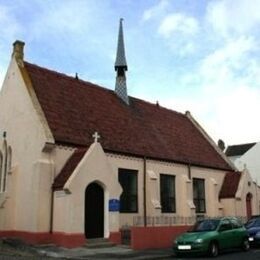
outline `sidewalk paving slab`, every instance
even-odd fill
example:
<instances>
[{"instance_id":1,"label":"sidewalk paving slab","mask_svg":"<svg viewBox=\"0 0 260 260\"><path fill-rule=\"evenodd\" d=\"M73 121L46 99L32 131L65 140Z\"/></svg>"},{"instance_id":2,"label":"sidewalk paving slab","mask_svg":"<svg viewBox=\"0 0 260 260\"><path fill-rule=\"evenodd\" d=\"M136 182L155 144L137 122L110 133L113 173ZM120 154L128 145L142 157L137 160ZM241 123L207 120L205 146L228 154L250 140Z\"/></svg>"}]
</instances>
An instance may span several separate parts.
<instances>
[{"instance_id":1,"label":"sidewalk paving slab","mask_svg":"<svg viewBox=\"0 0 260 260\"><path fill-rule=\"evenodd\" d=\"M128 247L124 246L117 246L113 247L92 249L88 248L82 247L71 249L61 247L51 246L44 246L46 247L40 246L42 247L35 247L36 251L39 255L44 256L56 258L69 259L123 259L121 258L128 259L138 260L147 259L166 259L172 257L173 253L171 249L161 249L139 250L134 250Z\"/></svg>"}]
</instances>

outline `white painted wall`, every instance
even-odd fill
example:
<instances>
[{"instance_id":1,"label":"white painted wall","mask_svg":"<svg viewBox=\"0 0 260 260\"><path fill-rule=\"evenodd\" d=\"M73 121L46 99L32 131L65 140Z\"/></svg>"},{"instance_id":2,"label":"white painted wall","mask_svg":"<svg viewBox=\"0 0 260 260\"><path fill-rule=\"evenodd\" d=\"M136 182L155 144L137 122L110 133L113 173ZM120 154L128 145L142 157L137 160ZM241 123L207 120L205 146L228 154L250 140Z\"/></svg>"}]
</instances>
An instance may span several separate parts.
<instances>
[{"instance_id":1,"label":"white painted wall","mask_svg":"<svg viewBox=\"0 0 260 260\"><path fill-rule=\"evenodd\" d=\"M238 169L242 171L244 169L245 165L246 167L250 173L253 180L256 181L257 181L258 185L260 184L260 142L257 143L243 155L235 160L235 164Z\"/></svg>"},{"instance_id":2,"label":"white painted wall","mask_svg":"<svg viewBox=\"0 0 260 260\"><path fill-rule=\"evenodd\" d=\"M8 195L8 199L4 205L0 209L0 230L40 231L49 229L49 210L48 205L50 198L50 186L49 181L51 180L52 168L52 162L41 152L45 142L50 141L47 136L43 125L38 114L30 92L33 89L29 89L27 83L24 78L24 68L18 65L14 57L10 63L0 94L0 132L1 144L3 141L2 132L7 131L7 142L12 148L12 174L8 174L8 184L6 194Z\"/></svg>"}]
</instances>

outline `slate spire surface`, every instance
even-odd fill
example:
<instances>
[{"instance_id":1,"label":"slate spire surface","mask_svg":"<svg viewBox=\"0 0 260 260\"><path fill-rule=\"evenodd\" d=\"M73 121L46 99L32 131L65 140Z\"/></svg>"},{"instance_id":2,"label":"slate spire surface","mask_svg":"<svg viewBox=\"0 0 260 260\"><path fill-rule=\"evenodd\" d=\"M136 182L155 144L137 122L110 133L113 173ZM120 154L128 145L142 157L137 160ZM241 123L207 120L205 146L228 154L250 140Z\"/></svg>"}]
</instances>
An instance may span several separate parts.
<instances>
[{"instance_id":1,"label":"slate spire surface","mask_svg":"<svg viewBox=\"0 0 260 260\"><path fill-rule=\"evenodd\" d=\"M123 20L121 17L119 25L118 41L117 48L117 53L115 63L115 70L117 73L116 77L115 92L119 98L120 97L126 104L129 104L129 101L127 93L126 77L125 73L127 70L127 64L126 60L124 43L123 28Z\"/></svg>"}]
</instances>

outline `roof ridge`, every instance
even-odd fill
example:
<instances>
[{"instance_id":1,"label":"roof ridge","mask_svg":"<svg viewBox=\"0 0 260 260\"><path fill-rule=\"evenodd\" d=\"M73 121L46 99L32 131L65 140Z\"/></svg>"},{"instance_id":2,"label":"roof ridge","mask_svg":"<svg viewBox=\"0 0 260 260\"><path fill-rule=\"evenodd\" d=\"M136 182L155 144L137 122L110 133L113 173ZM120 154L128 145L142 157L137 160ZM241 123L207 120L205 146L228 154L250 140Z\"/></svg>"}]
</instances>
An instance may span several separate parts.
<instances>
[{"instance_id":1,"label":"roof ridge","mask_svg":"<svg viewBox=\"0 0 260 260\"><path fill-rule=\"evenodd\" d=\"M140 102L146 103L146 104L160 108L166 110L170 112L173 112L179 115L186 117L184 113L174 110L171 108L169 108L164 106L158 105L160 104L153 103L150 101L149 101L142 99L130 96L131 99L135 99L139 101Z\"/></svg>"},{"instance_id":2,"label":"roof ridge","mask_svg":"<svg viewBox=\"0 0 260 260\"><path fill-rule=\"evenodd\" d=\"M55 70L40 66L36 64L31 63L27 61L24 61L24 63L30 66L32 66L39 69L42 69L51 73L53 73L60 77L65 77L70 79L71 80L76 80L81 82L82 83L87 84L88 87L97 87L101 89L109 92L115 94L114 90L106 88L106 87L98 85L98 84L88 81L81 79L75 79L75 77L71 76L61 72ZM160 104L153 103L150 101L149 101L132 96L129 96L130 99L134 99L144 103L148 104L152 106L155 106L162 109L166 110L170 112L173 112L184 117L185 117L185 114L183 113L164 106L158 105Z\"/></svg>"},{"instance_id":3,"label":"roof ridge","mask_svg":"<svg viewBox=\"0 0 260 260\"><path fill-rule=\"evenodd\" d=\"M247 145L254 145L258 142L252 142L250 143L245 143L239 144L229 145L228 147L240 146Z\"/></svg>"},{"instance_id":4,"label":"roof ridge","mask_svg":"<svg viewBox=\"0 0 260 260\"><path fill-rule=\"evenodd\" d=\"M102 89L106 91L114 93L114 91L105 87L89 81L81 79L77 79L74 77L58 71L44 67L40 66L36 64L31 63L27 61L24 61L24 63L30 66L32 66L38 69L41 69L49 72L55 74L60 77L65 77L71 79L69 80L74 80L82 82L80 83L89 84L86 86L91 87L97 87Z\"/></svg>"}]
</instances>

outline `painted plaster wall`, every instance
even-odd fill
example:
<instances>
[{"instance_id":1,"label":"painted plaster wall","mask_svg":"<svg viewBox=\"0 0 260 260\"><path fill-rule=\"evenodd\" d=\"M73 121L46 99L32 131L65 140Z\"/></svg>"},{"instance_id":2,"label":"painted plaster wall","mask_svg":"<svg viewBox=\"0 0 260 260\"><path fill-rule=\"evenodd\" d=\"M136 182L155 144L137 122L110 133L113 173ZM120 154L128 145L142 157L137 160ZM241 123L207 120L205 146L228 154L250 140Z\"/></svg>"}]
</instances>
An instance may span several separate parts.
<instances>
[{"instance_id":1,"label":"painted plaster wall","mask_svg":"<svg viewBox=\"0 0 260 260\"><path fill-rule=\"evenodd\" d=\"M246 197L248 193L251 193L253 197L251 202L252 208L252 214L255 215L259 215L260 213L260 187L255 183L251 177L249 172L246 170L242 172L242 174L237 192L235 198L229 198L220 200L224 207L223 211L225 216L240 216L245 218L245 220L247 216L246 203Z\"/></svg>"},{"instance_id":2,"label":"painted plaster wall","mask_svg":"<svg viewBox=\"0 0 260 260\"><path fill-rule=\"evenodd\" d=\"M223 207L219 201L218 196L219 198L219 194L226 172L227 171L224 171L194 167L193 171L192 172L192 178L205 178L205 185L206 207L207 213L205 214L211 217L218 216L224 215L222 211Z\"/></svg>"},{"instance_id":3,"label":"painted plaster wall","mask_svg":"<svg viewBox=\"0 0 260 260\"><path fill-rule=\"evenodd\" d=\"M260 214L259 210L260 200L260 190L259 186L254 183L254 182L249 172L250 171L244 170L242 173L241 179L238 190L236 194L236 211L238 215L242 216L246 216L246 197L248 193L251 193L253 197L251 202L252 208L252 213L253 215Z\"/></svg>"},{"instance_id":4,"label":"painted plaster wall","mask_svg":"<svg viewBox=\"0 0 260 260\"><path fill-rule=\"evenodd\" d=\"M146 162L147 176L146 174L147 190L146 194L147 198L147 216L171 216L176 215L184 217L195 216L195 208L193 203L192 182L188 177L188 167L184 165L170 163L157 161L147 160ZM211 216L215 216L222 215L222 206L218 200L218 195L225 175L225 171L214 170L197 167L191 167L191 178L201 178L205 179L206 206L207 212L204 214ZM118 168L134 169L138 171L138 213L120 213L120 226L133 226L133 219L139 216L143 216L143 160L124 156L112 155L108 155L109 160L116 175L118 174ZM176 198L176 213L174 214L161 213L161 208L157 207L157 203L154 203L155 200L160 203L160 173L167 174L175 176ZM148 173L152 171L156 175L152 177Z\"/></svg>"},{"instance_id":5,"label":"painted plaster wall","mask_svg":"<svg viewBox=\"0 0 260 260\"><path fill-rule=\"evenodd\" d=\"M96 181L102 185L105 191L105 225L106 229L105 236L108 237L109 232L117 231L122 227L134 225L134 217L143 217L143 179L144 161L143 159L112 154L105 154L100 144L93 143L89 150L65 185L65 191L56 191L54 203L54 232L63 232L71 234L80 234L84 233L85 212L84 213L85 199L85 188L92 182ZM175 215L187 217L195 216L195 210L193 202L192 186L192 182L188 177L188 167L184 165L163 162L157 161L147 160L146 165L147 173L146 177L147 185L147 216L171 216ZM121 193L121 187L118 182L118 168L134 169L138 171L138 213L128 213L108 212L108 200L112 198L119 198ZM213 216L223 215L218 198L219 191L222 184L225 172L223 171L202 168L198 167L191 167L191 176L197 178L205 178L206 206L207 210L206 215ZM176 214L171 214L161 213L161 209L156 202L160 203L160 173L174 175L176 183Z\"/></svg>"},{"instance_id":6,"label":"painted plaster wall","mask_svg":"<svg viewBox=\"0 0 260 260\"><path fill-rule=\"evenodd\" d=\"M55 192L54 205L54 232L63 232L73 234L84 234L85 214L85 190L90 183L95 182L99 184L103 188L104 192L105 205L104 206L104 232L105 237L109 238L109 232L118 231L119 229L119 212L108 212L108 203L109 199L119 199L122 190L113 171L103 150L99 143L93 143L69 179L66 183L64 188L66 192L58 191Z\"/></svg>"},{"instance_id":7,"label":"painted plaster wall","mask_svg":"<svg viewBox=\"0 0 260 260\"><path fill-rule=\"evenodd\" d=\"M129 213L131 214L124 213L120 213L119 224L120 227L125 226L132 226L133 224L133 219L138 216L143 215L143 171L144 163L143 159L131 157L121 156L112 154L108 154L108 160L112 168L112 170L115 176L115 179L118 180L118 168L122 168L136 170L138 171L138 182L137 186L138 190L138 212L136 213ZM148 211L147 214L149 214Z\"/></svg>"},{"instance_id":8,"label":"painted plaster wall","mask_svg":"<svg viewBox=\"0 0 260 260\"><path fill-rule=\"evenodd\" d=\"M60 172L64 166L67 161L73 153L75 150L74 148L62 146L58 146L56 145L54 150L50 153L55 166L54 171L54 177L56 177Z\"/></svg>"},{"instance_id":9,"label":"painted plaster wall","mask_svg":"<svg viewBox=\"0 0 260 260\"><path fill-rule=\"evenodd\" d=\"M2 135L3 131L7 131L7 142L12 148L12 166L14 170L12 174L8 176L8 182L7 193L10 188L9 184L16 187L16 191L8 194L9 198L3 208L0 209L0 230L19 230L38 231L47 228L48 224L46 220L48 212L38 212L40 203L48 199L49 194L43 198L39 192L40 183L42 180L41 171L42 163L41 159L42 155L41 151L47 139L43 127L34 107L27 87L25 84L15 59L12 59L5 78L0 96L0 130ZM46 168L46 160L43 167L47 176L51 171L49 167Z\"/></svg>"},{"instance_id":10,"label":"painted plaster wall","mask_svg":"<svg viewBox=\"0 0 260 260\"><path fill-rule=\"evenodd\" d=\"M238 168L239 170L243 170L246 164L246 167L249 171L254 181L257 181L258 184L260 184L260 142L259 142L250 149L243 155L235 160L235 164Z\"/></svg>"},{"instance_id":11,"label":"painted plaster wall","mask_svg":"<svg viewBox=\"0 0 260 260\"><path fill-rule=\"evenodd\" d=\"M238 216L238 213L236 211L236 206L235 199L233 198L228 198L226 199L222 199L221 202L223 206L223 215L226 216Z\"/></svg>"}]
</instances>

